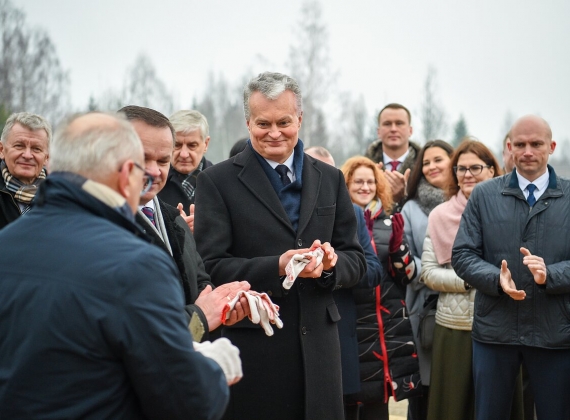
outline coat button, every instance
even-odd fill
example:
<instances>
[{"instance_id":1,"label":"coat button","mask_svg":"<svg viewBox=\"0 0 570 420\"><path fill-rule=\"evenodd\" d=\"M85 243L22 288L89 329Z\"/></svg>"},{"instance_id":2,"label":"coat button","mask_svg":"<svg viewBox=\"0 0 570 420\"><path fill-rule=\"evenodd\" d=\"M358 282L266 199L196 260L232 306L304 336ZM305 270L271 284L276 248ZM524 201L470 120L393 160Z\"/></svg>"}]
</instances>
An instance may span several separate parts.
<instances>
[{"instance_id":1,"label":"coat button","mask_svg":"<svg viewBox=\"0 0 570 420\"><path fill-rule=\"evenodd\" d=\"M272 296L272 292L273 291L269 290L266 292L268 296Z\"/></svg>"},{"instance_id":2,"label":"coat button","mask_svg":"<svg viewBox=\"0 0 570 420\"><path fill-rule=\"evenodd\" d=\"M304 290L305 288L305 284L304 283L300 283L299 286L300 289Z\"/></svg>"},{"instance_id":3,"label":"coat button","mask_svg":"<svg viewBox=\"0 0 570 420\"><path fill-rule=\"evenodd\" d=\"M303 243L302 239L298 239L297 243L298 247L300 247L304 244Z\"/></svg>"},{"instance_id":4,"label":"coat button","mask_svg":"<svg viewBox=\"0 0 570 420\"><path fill-rule=\"evenodd\" d=\"M302 327L301 330L302 334L305 335L307 334L307 329L306 327Z\"/></svg>"}]
</instances>

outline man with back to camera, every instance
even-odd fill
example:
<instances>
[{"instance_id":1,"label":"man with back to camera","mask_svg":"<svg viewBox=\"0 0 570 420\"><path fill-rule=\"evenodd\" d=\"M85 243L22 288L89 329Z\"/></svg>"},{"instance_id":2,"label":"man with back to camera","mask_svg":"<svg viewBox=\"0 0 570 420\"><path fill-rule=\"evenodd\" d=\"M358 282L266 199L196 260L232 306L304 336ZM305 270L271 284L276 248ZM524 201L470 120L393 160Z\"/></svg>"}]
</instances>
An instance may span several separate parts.
<instances>
[{"instance_id":1,"label":"man with back to camera","mask_svg":"<svg viewBox=\"0 0 570 420\"><path fill-rule=\"evenodd\" d=\"M510 131L508 146L516 166L513 172L477 185L468 201L453 248L452 263L457 275L477 289L473 327L473 364L475 388L476 419L508 419L516 379L522 362L527 368L538 419L570 419L570 317L569 313L570 289L570 248L567 238L570 233L570 181L558 177L547 161L557 146L548 123L538 116L528 115L517 120Z\"/></svg>"},{"instance_id":2,"label":"man with back to camera","mask_svg":"<svg viewBox=\"0 0 570 420\"><path fill-rule=\"evenodd\" d=\"M20 419L39 418L97 419L108 418L133 419L216 419L222 416L229 394L224 373L217 363L194 350L183 309L184 302L176 267L170 257L153 245L133 221L142 189L152 186L152 178L144 171L144 157L141 142L130 124L119 116L93 113L74 117L62 124L53 139L50 158L50 174L37 193L35 210L13 222L0 232L0 243L10 243L0 254L0 295L4 297L0 310L0 418ZM235 361L239 360L236 348L230 356Z\"/></svg>"},{"instance_id":3,"label":"man with back to camera","mask_svg":"<svg viewBox=\"0 0 570 420\"><path fill-rule=\"evenodd\" d=\"M252 323L241 323L222 329L222 334L238 346L244 365L244 381L232 387L231 401L225 419L312 419L343 420L340 356L337 326L340 317L332 295L333 288L353 286L364 274L366 267L364 257L356 238L356 219L341 171L325 163L306 157L298 134L303 116L301 91L295 80L283 74L266 72L251 80L244 89L244 112L251 140L241 153L202 172L198 178L196 194L196 220L195 231L198 249L215 285L224 283L230 274L248 280L256 291L268 293L279 308L284 327L268 338ZM284 288L285 268L295 254L301 254L322 249L324 255L320 263L316 256L310 257L289 290Z\"/></svg>"},{"instance_id":4,"label":"man with back to camera","mask_svg":"<svg viewBox=\"0 0 570 420\"><path fill-rule=\"evenodd\" d=\"M395 208L399 213L405 199L407 180L416 160L420 146L410 140L413 130L411 123L411 113L406 107L397 103L390 103L379 112L377 133L379 138L371 144L364 155L377 163L382 163L381 167L385 170L386 177L390 184L394 200L397 204Z\"/></svg>"},{"instance_id":5,"label":"man with back to camera","mask_svg":"<svg viewBox=\"0 0 570 420\"><path fill-rule=\"evenodd\" d=\"M23 112L11 114L7 119L0 138L0 170L1 174L0 181L0 229L31 209L31 203L39 186L46 176L46 167L49 156L49 145L52 135L52 130L49 122L39 115Z\"/></svg>"}]
</instances>

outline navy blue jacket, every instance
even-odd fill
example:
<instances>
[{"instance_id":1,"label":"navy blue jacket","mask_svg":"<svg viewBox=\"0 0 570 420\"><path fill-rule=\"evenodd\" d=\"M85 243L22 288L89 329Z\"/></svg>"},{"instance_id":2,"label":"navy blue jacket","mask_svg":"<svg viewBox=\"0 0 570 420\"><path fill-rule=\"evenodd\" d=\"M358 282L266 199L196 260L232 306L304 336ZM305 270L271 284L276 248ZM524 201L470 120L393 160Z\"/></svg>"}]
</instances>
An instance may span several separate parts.
<instances>
[{"instance_id":1,"label":"navy blue jacket","mask_svg":"<svg viewBox=\"0 0 570 420\"><path fill-rule=\"evenodd\" d=\"M48 177L37 194L35 208L0 231L0 338L0 418L165 419L218 419L223 414L229 395L223 371L216 363L194 351L183 308L183 294L177 278L177 268L167 254L143 240L143 234L132 221L82 189L83 179L68 173L55 173Z\"/></svg>"},{"instance_id":2,"label":"navy blue jacket","mask_svg":"<svg viewBox=\"0 0 570 420\"><path fill-rule=\"evenodd\" d=\"M458 276L477 289L474 306L473 339L484 343L518 345L555 349L570 349L570 230L570 181L556 176L553 168L548 165L549 175L548 187L531 209L519 186L516 172L492 179L477 185L468 200L452 250L452 265ZM530 270L523 263L523 256L520 252L520 247L525 247L533 254L543 258L547 269L546 285L537 285ZM517 289L526 291L526 299L517 302L499 290L500 268L502 260L506 260Z\"/></svg>"},{"instance_id":3,"label":"navy blue jacket","mask_svg":"<svg viewBox=\"0 0 570 420\"><path fill-rule=\"evenodd\" d=\"M337 324L341 350L342 382L343 390L343 394L352 394L360 391L360 375L358 345L356 332L357 312L356 306L351 288L341 288L333 292L333 296L338 308L341 318ZM364 252L367 265L366 273L359 282L364 287L373 287L379 284L383 275L383 269L372 247L369 234L365 223L364 214L361 208L357 205L353 204L355 210L357 222L357 234L358 240Z\"/></svg>"}]
</instances>

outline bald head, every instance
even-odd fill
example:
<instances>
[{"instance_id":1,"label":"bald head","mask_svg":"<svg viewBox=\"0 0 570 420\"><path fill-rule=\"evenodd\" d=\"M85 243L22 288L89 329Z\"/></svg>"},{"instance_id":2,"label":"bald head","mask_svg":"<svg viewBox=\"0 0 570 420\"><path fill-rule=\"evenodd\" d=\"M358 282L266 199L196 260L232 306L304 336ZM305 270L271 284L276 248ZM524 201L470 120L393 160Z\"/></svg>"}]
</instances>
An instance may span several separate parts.
<instances>
[{"instance_id":1,"label":"bald head","mask_svg":"<svg viewBox=\"0 0 570 420\"><path fill-rule=\"evenodd\" d=\"M542 118L538 116L534 115L527 115L518 119L513 125L509 133L509 137L513 137L520 133L532 131L536 132L537 130L542 133L545 140L552 141L552 132L550 127L548 123Z\"/></svg>"},{"instance_id":2,"label":"bald head","mask_svg":"<svg viewBox=\"0 0 570 420\"><path fill-rule=\"evenodd\" d=\"M124 117L112 114L97 113L77 114L65 121L58 127L53 139L50 163L50 171L63 171L76 173L94 180L104 179L118 170L122 163L129 159L141 163L143 162L143 154L141 142L132 126Z\"/></svg>"},{"instance_id":3,"label":"bald head","mask_svg":"<svg viewBox=\"0 0 570 420\"><path fill-rule=\"evenodd\" d=\"M512 155L517 172L526 179L532 182L546 172L549 155L553 153L556 146L556 142L552 140L552 132L549 125L543 118L533 115L527 115L517 120L514 124L510 131L510 140L507 145Z\"/></svg>"},{"instance_id":4,"label":"bald head","mask_svg":"<svg viewBox=\"0 0 570 420\"><path fill-rule=\"evenodd\" d=\"M335 163L334 159L328 150L323 147L319 146L313 146L305 149L305 153L310 156L314 158L330 165L334 167Z\"/></svg>"}]
</instances>

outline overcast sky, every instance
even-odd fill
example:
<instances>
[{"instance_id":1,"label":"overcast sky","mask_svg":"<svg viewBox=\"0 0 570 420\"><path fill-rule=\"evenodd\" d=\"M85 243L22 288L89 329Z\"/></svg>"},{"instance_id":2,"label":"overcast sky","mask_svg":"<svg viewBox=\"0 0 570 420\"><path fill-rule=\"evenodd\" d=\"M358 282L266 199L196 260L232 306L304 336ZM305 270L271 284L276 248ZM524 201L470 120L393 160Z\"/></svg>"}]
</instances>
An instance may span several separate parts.
<instances>
[{"instance_id":1,"label":"overcast sky","mask_svg":"<svg viewBox=\"0 0 570 420\"><path fill-rule=\"evenodd\" d=\"M505 116L509 110L515 117L535 112L549 121L556 140L570 139L570 0L481 0L475 1L439 0L363 1L327 0L322 3L325 23L328 28L331 68L339 72L337 89L364 96L370 114L389 102L399 102L411 108L417 138L421 139L420 112L423 85L429 64L437 68L438 94L452 125L461 113L465 116L470 133L493 146L502 138ZM73 105L85 109L90 96L111 87L120 88L126 71L139 53L146 52L155 65L159 76L176 94L176 99L182 107L189 107L194 96L202 96L207 73L212 70L237 83L247 71L253 76L264 70L285 71L289 48L296 41L295 28L300 16L302 0L282 2L267 0L93 0L12 0L27 14L27 23L45 28L56 46L63 67L70 71Z\"/></svg>"}]
</instances>

